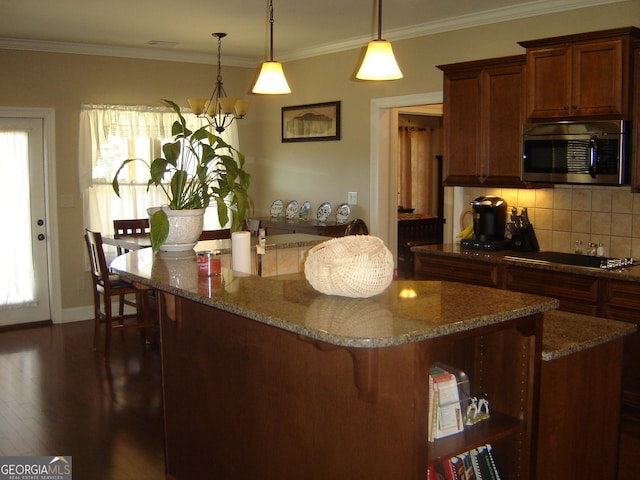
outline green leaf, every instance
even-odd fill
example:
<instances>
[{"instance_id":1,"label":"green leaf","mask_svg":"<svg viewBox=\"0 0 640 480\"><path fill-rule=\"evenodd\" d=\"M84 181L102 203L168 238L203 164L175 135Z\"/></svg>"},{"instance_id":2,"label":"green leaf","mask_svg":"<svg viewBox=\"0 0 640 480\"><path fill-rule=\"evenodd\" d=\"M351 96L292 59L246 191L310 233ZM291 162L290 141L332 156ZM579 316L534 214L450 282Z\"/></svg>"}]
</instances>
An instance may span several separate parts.
<instances>
[{"instance_id":1,"label":"green leaf","mask_svg":"<svg viewBox=\"0 0 640 480\"><path fill-rule=\"evenodd\" d=\"M137 158L133 159L128 159L124 161L123 162L120 166L116 172L112 181L112 187L117 196L120 196L118 177L123 168L130 163L136 161L140 161L148 165L144 160Z\"/></svg>"},{"instance_id":2,"label":"green leaf","mask_svg":"<svg viewBox=\"0 0 640 480\"><path fill-rule=\"evenodd\" d=\"M150 233L153 252L157 252L162 244L166 241L169 231L169 222L166 214L161 208L150 217Z\"/></svg>"}]
</instances>

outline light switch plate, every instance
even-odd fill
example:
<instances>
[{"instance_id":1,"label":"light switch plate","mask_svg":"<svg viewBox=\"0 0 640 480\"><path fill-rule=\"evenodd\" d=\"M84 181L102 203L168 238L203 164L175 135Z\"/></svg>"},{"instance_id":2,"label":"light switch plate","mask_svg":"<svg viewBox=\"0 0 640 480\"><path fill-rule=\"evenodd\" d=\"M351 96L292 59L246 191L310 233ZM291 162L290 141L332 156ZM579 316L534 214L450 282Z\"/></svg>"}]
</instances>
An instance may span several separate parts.
<instances>
[{"instance_id":1,"label":"light switch plate","mask_svg":"<svg viewBox=\"0 0 640 480\"><path fill-rule=\"evenodd\" d=\"M347 203L350 205L357 205L357 192L348 192Z\"/></svg>"}]
</instances>

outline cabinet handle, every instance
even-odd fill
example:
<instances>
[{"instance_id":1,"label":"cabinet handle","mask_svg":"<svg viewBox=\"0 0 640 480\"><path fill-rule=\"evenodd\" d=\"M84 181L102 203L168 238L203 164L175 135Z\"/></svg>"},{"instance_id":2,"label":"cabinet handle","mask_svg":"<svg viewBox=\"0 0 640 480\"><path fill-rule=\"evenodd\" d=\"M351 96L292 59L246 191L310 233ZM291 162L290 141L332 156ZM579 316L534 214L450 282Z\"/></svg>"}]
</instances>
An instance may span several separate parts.
<instances>
[{"instance_id":1,"label":"cabinet handle","mask_svg":"<svg viewBox=\"0 0 640 480\"><path fill-rule=\"evenodd\" d=\"M565 105L564 107L563 105L563 109L568 111L569 110L569 106Z\"/></svg>"},{"instance_id":2,"label":"cabinet handle","mask_svg":"<svg viewBox=\"0 0 640 480\"><path fill-rule=\"evenodd\" d=\"M458 270L458 267L454 266L450 266L450 271L455 272Z\"/></svg>"}]
</instances>

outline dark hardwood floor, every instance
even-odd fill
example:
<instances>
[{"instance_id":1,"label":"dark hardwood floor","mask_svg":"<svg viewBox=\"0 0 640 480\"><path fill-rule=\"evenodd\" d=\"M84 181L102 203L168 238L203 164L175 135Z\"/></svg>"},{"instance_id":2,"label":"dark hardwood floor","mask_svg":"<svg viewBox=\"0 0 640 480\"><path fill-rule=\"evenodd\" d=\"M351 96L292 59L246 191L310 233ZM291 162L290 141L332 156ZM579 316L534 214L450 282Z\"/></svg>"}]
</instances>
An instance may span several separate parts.
<instances>
[{"instance_id":1,"label":"dark hardwood floor","mask_svg":"<svg viewBox=\"0 0 640 480\"><path fill-rule=\"evenodd\" d=\"M158 353L145 346L136 331L114 332L110 362L104 362L101 354L92 351L93 321L0 332L0 456L26 455L54 455L73 456L73 477L80 480L164 480L163 436L160 369Z\"/></svg>"},{"instance_id":2,"label":"dark hardwood floor","mask_svg":"<svg viewBox=\"0 0 640 480\"><path fill-rule=\"evenodd\" d=\"M0 332L0 456L27 455L57 455L72 456L74 478L80 480L163 480L164 471L160 366L158 353L143 345L136 330L114 333L110 362L104 362L101 355L91 350L93 322L87 321L67 324ZM623 424L621 431L619 480L636 480L637 476L637 459L640 455L640 424Z\"/></svg>"}]
</instances>

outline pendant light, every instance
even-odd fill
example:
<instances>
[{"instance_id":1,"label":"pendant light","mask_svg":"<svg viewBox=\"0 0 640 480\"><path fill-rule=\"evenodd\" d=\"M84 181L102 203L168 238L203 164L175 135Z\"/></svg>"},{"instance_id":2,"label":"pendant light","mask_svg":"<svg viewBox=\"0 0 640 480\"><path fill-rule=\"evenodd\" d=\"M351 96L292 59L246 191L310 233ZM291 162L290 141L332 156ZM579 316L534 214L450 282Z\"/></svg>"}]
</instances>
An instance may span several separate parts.
<instances>
[{"instance_id":1,"label":"pendant light","mask_svg":"<svg viewBox=\"0 0 640 480\"><path fill-rule=\"evenodd\" d=\"M399 68L393 53L391 43L381 37L382 27L382 0L378 0L378 34L377 39L370 42L368 44L364 59L356 76L356 79L378 81L401 79L403 75Z\"/></svg>"},{"instance_id":2,"label":"pendant light","mask_svg":"<svg viewBox=\"0 0 640 480\"><path fill-rule=\"evenodd\" d=\"M216 83L213 91L208 101L204 98L191 98L187 99L193 113L201 117L208 116L210 123L218 133L222 133L234 120L244 118L248 110L249 104L249 100L242 100L227 96L223 86L221 70L221 40L228 34L224 33L213 33L212 36L217 38L218 44L218 71Z\"/></svg>"},{"instance_id":3,"label":"pendant light","mask_svg":"<svg viewBox=\"0 0 640 480\"><path fill-rule=\"evenodd\" d=\"M274 22L273 13L273 1L269 1L269 19L270 37L269 60L263 63L257 80L252 90L254 94L287 94L292 93L290 89L284 74L281 63L277 62L273 60L273 26Z\"/></svg>"}]
</instances>

